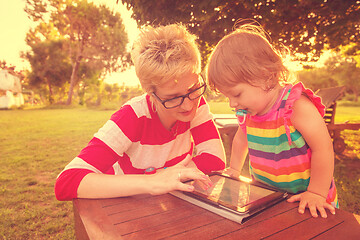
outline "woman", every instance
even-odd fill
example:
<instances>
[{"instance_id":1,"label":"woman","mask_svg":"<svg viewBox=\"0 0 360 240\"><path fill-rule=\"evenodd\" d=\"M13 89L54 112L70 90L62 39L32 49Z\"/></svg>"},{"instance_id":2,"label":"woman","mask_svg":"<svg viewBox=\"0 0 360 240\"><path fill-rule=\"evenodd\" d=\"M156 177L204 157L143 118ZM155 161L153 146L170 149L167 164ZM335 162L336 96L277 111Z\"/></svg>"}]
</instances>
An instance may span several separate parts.
<instances>
[{"instance_id":1,"label":"woman","mask_svg":"<svg viewBox=\"0 0 360 240\"><path fill-rule=\"evenodd\" d=\"M110 119L94 136L87 146L72 160L58 176L55 186L55 194L58 200L70 200L74 198L103 198L127 196L146 193L153 194L162 194L175 190L192 191L193 187L181 182L190 179L199 180L205 189L211 186L211 182L205 174L224 168L224 150L207 104L202 96L207 86L200 75L201 67L200 54L194 38L183 26L174 24L155 28L149 27L143 30L134 45L131 53L137 75L146 94L132 99L121 107ZM196 154L192 151L195 143Z\"/></svg>"}]
</instances>

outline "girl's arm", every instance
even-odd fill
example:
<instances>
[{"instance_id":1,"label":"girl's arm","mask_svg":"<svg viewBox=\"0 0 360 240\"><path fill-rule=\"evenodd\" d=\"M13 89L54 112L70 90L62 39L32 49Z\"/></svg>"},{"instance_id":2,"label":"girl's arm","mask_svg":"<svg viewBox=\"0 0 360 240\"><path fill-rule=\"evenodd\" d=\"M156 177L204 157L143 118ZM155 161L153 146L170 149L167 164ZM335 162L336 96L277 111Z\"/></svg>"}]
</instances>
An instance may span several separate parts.
<instances>
[{"instance_id":1,"label":"girl's arm","mask_svg":"<svg viewBox=\"0 0 360 240\"><path fill-rule=\"evenodd\" d=\"M334 215L335 209L328 203L326 201L333 175L334 167L334 157L332 141L329 134L327 127L322 117L312 102L304 96L301 96L300 99L295 102L293 108L293 114L291 118L291 121L294 127L301 133L312 152L311 159L311 169L310 182L306 192L301 194L296 195L289 199L289 201L300 201L299 208L299 212L303 213L306 207L308 207L313 217L317 217L317 210L319 211L322 217L327 217L326 212L324 208L328 208Z\"/></svg>"},{"instance_id":2,"label":"girl's arm","mask_svg":"<svg viewBox=\"0 0 360 240\"><path fill-rule=\"evenodd\" d=\"M231 154L230 163L230 167L231 168L227 169L226 173L232 176L236 177L240 176L246 157L248 153L248 148L247 139L246 135L241 128L242 127L239 127L233 139Z\"/></svg>"}]
</instances>

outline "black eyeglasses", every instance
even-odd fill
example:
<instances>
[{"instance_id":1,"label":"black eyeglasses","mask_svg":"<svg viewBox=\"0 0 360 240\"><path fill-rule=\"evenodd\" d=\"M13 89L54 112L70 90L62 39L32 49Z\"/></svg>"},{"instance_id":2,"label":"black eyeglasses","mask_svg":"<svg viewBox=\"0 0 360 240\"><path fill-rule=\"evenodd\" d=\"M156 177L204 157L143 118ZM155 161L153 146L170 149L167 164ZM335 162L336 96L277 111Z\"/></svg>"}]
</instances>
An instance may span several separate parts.
<instances>
[{"instance_id":1,"label":"black eyeglasses","mask_svg":"<svg viewBox=\"0 0 360 240\"><path fill-rule=\"evenodd\" d=\"M198 98L203 95L206 89L206 84L204 80L200 77L202 80L203 84L199 87L184 95L165 100L160 99L155 93L156 92L152 92L153 96L155 96L162 104L166 109L169 109L174 108L179 106L184 102L185 98L189 98L190 100L194 100Z\"/></svg>"}]
</instances>

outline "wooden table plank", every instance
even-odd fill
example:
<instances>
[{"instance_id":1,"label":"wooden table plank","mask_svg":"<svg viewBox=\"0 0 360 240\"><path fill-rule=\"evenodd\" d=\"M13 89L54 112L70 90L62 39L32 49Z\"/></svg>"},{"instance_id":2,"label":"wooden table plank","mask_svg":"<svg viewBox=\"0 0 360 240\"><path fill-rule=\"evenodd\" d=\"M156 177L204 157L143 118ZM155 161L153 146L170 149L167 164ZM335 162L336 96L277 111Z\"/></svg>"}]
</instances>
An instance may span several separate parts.
<instances>
[{"instance_id":1,"label":"wooden table plank","mask_svg":"<svg viewBox=\"0 0 360 240\"><path fill-rule=\"evenodd\" d=\"M162 202L160 198L153 202L145 202L147 203L135 201L134 207L130 208L128 204L118 205L113 206L108 208L104 208L104 212L110 217L110 221L114 224L117 224L139 218L153 215L161 213L186 206L189 206L185 202L180 200L176 201L170 201L165 198Z\"/></svg>"},{"instance_id":2,"label":"wooden table plank","mask_svg":"<svg viewBox=\"0 0 360 240\"><path fill-rule=\"evenodd\" d=\"M312 217L309 212L305 213L308 217L302 221L296 223L290 226L286 226L276 232L262 238L271 240L272 239L276 240L277 239L290 239L294 237L294 233L301 233L301 235L296 236L296 239L311 239L325 232L330 228L332 228L343 222L343 220L333 215L330 216L326 219L320 218L322 217L314 218Z\"/></svg>"},{"instance_id":3,"label":"wooden table plank","mask_svg":"<svg viewBox=\"0 0 360 240\"><path fill-rule=\"evenodd\" d=\"M136 201L143 199L146 201L145 199L151 199L156 196L147 195L143 194L145 195L136 195L129 197L119 198L115 198L101 199L101 206L104 207L108 207L112 206L117 205L128 203L130 202L130 203L134 201L134 200L138 200Z\"/></svg>"},{"instance_id":4,"label":"wooden table plank","mask_svg":"<svg viewBox=\"0 0 360 240\"><path fill-rule=\"evenodd\" d=\"M235 222L222 218L221 221L197 227L183 233L171 237L171 239L191 239L189 238L198 239L212 239L218 237L220 237L224 235L241 229L252 224L258 223L260 221L273 217L274 215L278 215L290 210L296 208L297 206L293 204L287 204L286 202L282 202L275 206L271 207L265 211L264 211L250 219L246 223L241 225Z\"/></svg>"},{"instance_id":5,"label":"wooden table plank","mask_svg":"<svg viewBox=\"0 0 360 240\"><path fill-rule=\"evenodd\" d=\"M356 240L360 239L360 216L343 211L337 211L336 215L334 216L343 219L343 221L337 225L330 229L329 229L318 236L317 236L313 239L320 240L330 240L347 239L345 240L352 239L356 239Z\"/></svg>"},{"instance_id":6,"label":"wooden table plank","mask_svg":"<svg viewBox=\"0 0 360 240\"><path fill-rule=\"evenodd\" d=\"M236 230L241 228L242 225L239 224L233 221L230 221L221 217L222 219L219 221L214 222L209 224L205 224L200 226L195 226L192 228L188 230L181 233L179 233L175 235L169 236L169 239L176 239L180 240L187 239L200 239L204 240L213 239L223 235L224 233L228 233Z\"/></svg>"},{"instance_id":7,"label":"wooden table plank","mask_svg":"<svg viewBox=\"0 0 360 240\"><path fill-rule=\"evenodd\" d=\"M111 199L77 199L73 200L76 232L77 239L152 239L156 238L185 239L238 239L246 236L247 240L264 238L271 239L296 239L360 239L360 217L344 211L338 210L335 216L329 214L328 219L312 218L308 210L303 214L298 213L298 203L288 203L284 201L266 210L243 224L238 224L169 194L156 196L144 195Z\"/></svg>"},{"instance_id":8,"label":"wooden table plank","mask_svg":"<svg viewBox=\"0 0 360 240\"><path fill-rule=\"evenodd\" d=\"M181 218L173 219L169 219L169 221L155 226L151 226L132 233L127 235L122 235L123 239L151 239L170 238L177 235L188 231L195 228L211 223L216 223L222 219L222 217L215 215L208 211L205 210L200 212L200 214L190 214ZM187 237L183 237L180 239L190 239Z\"/></svg>"},{"instance_id":9,"label":"wooden table plank","mask_svg":"<svg viewBox=\"0 0 360 240\"><path fill-rule=\"evenodd\" d=\"M282 230L289 228L303 221L305 221L312 217L308 214L299 214L296 207L288 211L285 211L272 217L264 219L260 218L257 219L258 221L254 223L245 223L242 227L237 230L230 233L223 233L225 234L217 239L234 239L239 236L243 235L247 236L247 240L258 239L267 237Z\"/></svg>"},{"instance_id":10,"label":"wooden table plank","mask_svg":"<svg viewBox=\"0 0 360 240\"><path fill-rule=\"evenodd\" d=\"M183 218L189 217L193 215L199 215L204 212L200 209L194 206L189 206L180 208L160 212L157 214L147 215L143 217L137 218L129 221L118 223L114 225L119 235L124 235L132 233L136 231L139 231L143 229L148 229L170 222L174 222L179 220Z\"/></svg>"},{"instance_id":11,"label":"wooden table plank","mask_svg":"<svg viewBox=\"0 0 360 240\"><path fill-rule=\"evenodd\" d=\"M101 202L95 199L75 199L73 202L76 214L74 212L75 220L75 226L79 227L83 226L83 229L76 229L76 235L78 239L106 239L110 240L115 239L119 239L116 230L108 221L108 216L102 211Z\"/></svg>"}]
</instances>

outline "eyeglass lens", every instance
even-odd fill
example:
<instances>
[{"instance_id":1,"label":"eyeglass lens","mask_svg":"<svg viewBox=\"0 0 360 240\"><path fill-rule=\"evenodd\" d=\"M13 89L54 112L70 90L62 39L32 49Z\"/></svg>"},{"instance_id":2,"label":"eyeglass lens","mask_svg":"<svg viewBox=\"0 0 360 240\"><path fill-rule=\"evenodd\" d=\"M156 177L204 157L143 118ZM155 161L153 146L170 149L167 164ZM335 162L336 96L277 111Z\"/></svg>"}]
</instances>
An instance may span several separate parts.
<instances>
[{"instance_id":1,"label":"eyeglass lens","mask_svg":"<svg viewBox=\"0 0 360 240\"><path fill-rule=\"evenodd\" d=\"M189 93L184 96L179 96L179 97L168 100L167 100L163 102L165 107L168 108L173 108L178 106L182 104L185 98L187 97L191 100L194 100L198 98L204 93L205 89L205 85L202 86Z\"/></svg>"}]
</instances>

